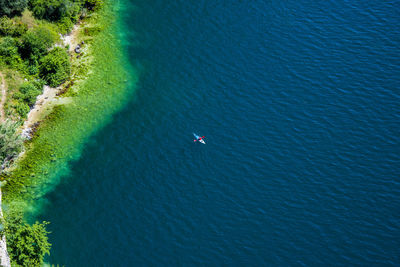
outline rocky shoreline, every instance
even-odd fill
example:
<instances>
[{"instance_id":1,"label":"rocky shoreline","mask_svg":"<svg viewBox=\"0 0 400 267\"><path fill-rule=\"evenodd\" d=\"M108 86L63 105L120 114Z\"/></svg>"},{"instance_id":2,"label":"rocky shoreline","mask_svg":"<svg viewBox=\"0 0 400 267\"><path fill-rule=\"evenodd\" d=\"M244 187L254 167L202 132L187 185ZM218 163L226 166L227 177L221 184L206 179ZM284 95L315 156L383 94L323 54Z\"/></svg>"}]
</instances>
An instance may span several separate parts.
<instances>
[{"instance_id":1,"label":"rocky shoreline","mask_svg":"<svg viewBox=\"0 0 400 267\"><path fill-rule=\"evenodd\" d=\"M10 263L10 258L7 249L6 238L4 234L1 235L0 244L0 266L8 267L11 266ZM3 220L2 205L1 207L2 201L2 197L1 186L0 188L0 219ZM4 229L4 226L3 227Z\"/></svg>"},{"instance_id":2,"label":"rocky shoreline","mask_svg":"<svg viewBox=\"0 0 400 267\"><path fill-rule=\"evenodd\" d=\"M37 127L40 123L51 111L55 105L66 103L68 102L68 98L63 98L63 100L58 97L64 89L65 85L71 80L69 80L55 88L45 85L42 94L36 97L36 101L33 107L29 112L26 119L21 127L21 136L28 140L32 139ZM64 47L69 47L69 52L71 55L71 60L75 56L74 51L71 47L75 45L77 41L77 34L80 29L81 21L78 21L69 34L61 36L61 38ZM7 249L6 237L4 233L0 237L0 266L11 267L10 258ZM5 120L3 106L5 99L5 89L6 87L4 77L1 73L2 82L1 107L0 121ZM2 184L0 184L0 221L4 222L2 208L2 192L1 188ZM24 151L14 160L16 161L24 155ZM0 230L4 230L4 225L1 223L2 229Z\"/></svg>"},{"instance_id":3,"label":"rocky shoreline","mask_svg":"<svg viewBox=\"0 0 400 267\"><path fill-rule=\"evenodd\" d=\"M59 86L55 88L45 85L43 89L43 93L37 97L36 101L33 108L29 112L25 121L22 127L22 131L21 133L24 138L31 139L35 128L43 117L51 111L52 106L63 103L68 102L68 100L64 101L60 101L59 97L58 97L63 90L66 83L70 82L66 80L66 82ZM69 52L73 58L74 55L74 50L70 47L73 47L77 42L77 34L80 29L81 24L78 22L70 33L61 37L64 46L69 48Z\"/></svg>"}]
</instances>

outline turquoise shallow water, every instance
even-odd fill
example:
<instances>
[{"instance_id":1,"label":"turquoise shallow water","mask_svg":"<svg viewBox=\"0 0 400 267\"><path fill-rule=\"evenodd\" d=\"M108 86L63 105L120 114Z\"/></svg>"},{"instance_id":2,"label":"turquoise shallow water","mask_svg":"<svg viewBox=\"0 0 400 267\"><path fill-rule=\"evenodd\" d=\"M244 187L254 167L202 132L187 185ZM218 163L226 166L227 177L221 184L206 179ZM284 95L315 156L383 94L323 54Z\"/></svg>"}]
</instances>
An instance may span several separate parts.
<instances>
[{"instance_id":1,"label":"turquoise shallow water","mask_svg":"<svg viewBox=\"0 0 400 267\"><path fill-rule=\"evenodd\" d=\"M92 139L85 149L81 159L72 165L70 175L46 198L50 201L40 218L53 222L49 225L53 247L49 262L72 266L109 266L158 265L162 266L213 265L279 266L298 265L325 266L330 265L395 266L400 264L400 185L399 180L400 146L398 136L400 126L399 4L395 1L326 1L317 3L305 1L240 1L212 3L204 1L130 1L125 12L129 58L142 71L136 98ZM192 131L206 136L207 146L192 142Z\"/></svg>"}]
</instances>

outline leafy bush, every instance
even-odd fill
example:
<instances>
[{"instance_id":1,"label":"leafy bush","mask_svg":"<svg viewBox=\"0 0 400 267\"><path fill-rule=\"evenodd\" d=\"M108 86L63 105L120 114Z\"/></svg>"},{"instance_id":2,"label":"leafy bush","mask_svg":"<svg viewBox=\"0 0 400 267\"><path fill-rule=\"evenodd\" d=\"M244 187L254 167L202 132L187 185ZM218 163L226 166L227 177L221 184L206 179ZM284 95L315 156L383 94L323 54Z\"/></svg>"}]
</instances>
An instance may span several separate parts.
<instances>
[{"instance_id":1,"label":"leafy bush","mask_svg":"<svg viewBox=\"0 0 400 267\"><path fill-rule=\"evenodd\" d=\"M30 0L30 8L33 12L34 16L40 19L46 19L52 21L57 21L64 17L71 18L71 19L78 15L80 8L79 4L72 1L66 0Z\"/></svg>"},{"instance_id":2,"label":"leafy bush","mask_svg":"<svg viewBox=\"0 0 400 267\"><path fill-rule=\"evenodd\" d=\"M27 32L28 28L28 26L19 19L15 19L14 22L14 26L13 24L14 30L13 35L14 37L18 37L21 36Z\"/></svg>"},{"instance_id":3,"label":"leafy bush","mask_svg":"<svg viewBox=\"0 0 400 267\"><path fill-rule=\"evenodd\" d=\"M9 18L5 16L4 16L0 18L0 34L4 36L12 36L14 32L13 23L13 21Z\"/></svg>"},{"instance_id":4,"label":"leafy bush","mask_svg":"<svg viewBox=\"0 0 400 267\"><path fill-rule=\"evenodd\" d=\"M89 10L96 10L100 9L103 5L103 0L85 0L84 7L88 9Z\"/></svg>"},{"instance_id":5,"label":"leafy bush","mask_svg":"<svg viewBox=\"0 0 400 267\"><path fill-rule=\"evenodd\" d=\"M0 16L6 15L7 16L11 17L16 15L20 15L27 5L28 0L0 0Z\"/></svg>"},{"instance_id":6,"label":"leafy bush","mask_svg":"<svg viewBox=\"0 0 400 267\"><path fill-rule=\"evenodd\" d=\"M16 102L18 103L14 105L14 107L16 111L20 116L21 118L25 118L29 112L30 110L30 109L29 105L23 102Z\"/></svg>"},{"instance_id":7,"label":"leafy bush","mask_svg":"<svg viewBox=\"0 0 400 267\"><path fill-rule=\"evenodd\" d=\"M39 79L36 79L30 82L35 86L35 87L38 91L42 92L43 88L43 86L47 83L43 80Z\"/></svg>"},{"instance_id":8,"label":"leafy bush","mask_svg":"<svg viewBox=\"0 0 400 267\"><path fill-rule=\"evenodd\" d=\"M1 166L6 166L9 161L17 155L18 155L22 148L22 139L20 135L16 132L18 125L9 120L5 120L7 121L0 123L0 162Z\"/></svg>"},{"instance_id":9,"label":"leafy bush","mask_svg":"<svg viewBox=\"0 0 400 267\"><path fill-rule=\"evenodd\" d=\"M36 86L31 83L27 82L27 83L22 84L20 88L19 87L19 92L15 93L13 97L13 98L18 100L22 102L22 101L26 103L27 105L31 106L35 103L37 96L42 92Z\"/></svg>"},{"instance_id":10,"label":"leafy bush","mask_svg":"<svg viewBox=\"0 0 400 267\"><path fill-rule=\"evenodd\" d=\"M21 266L43 266L43 259L45 255L50 253L51 244L48 241L48 231L46 231L46 226L48 222L41 223L37 222L32 225L23 222L22 214L17 212L13 212L6 216L5 229L8 250L11 260L12 266L16 265Z\"/></svg>"},{"instance_id":11,"label":"leafy bush","mask_svg":"<svg viewBox=\"0 0 400 267\"><path fill-rule=\"evenodd\" d=\"M26 32L28 28L26 24L25 24L19 19L11 19L5 16L4 16L0 18L0 35L7 36L12 36L16 37L20 36Z\"/></svg>"},{"instance_id":12,"label":"leafy bush","mask_svg":"<svg viewBox=\"0 0 400 267\"><path fill-rule=\"evenodd\" d=\"M20 47L21 54L23 58L37 58L44 54L55 42L57 38L57 34L45 27L37 27L25 33L22 37L22 41Z\"/></svg>"},{"instance_id":13,"label":"leafy bush","mask_svg":"<svg viewBox=\"0 0 400 267\"><path fill-rule=\"evenodd\" d=\"M61 33L67 33L78 19L81 8L81 0L73 0L75 1L67 0L30 0L30 8L33 14L37 18L57 22Z\"/></svg>"},{"instance_id":14,"label":"leafy bush","mask_svg":"<svg viewBox=\"0 0 400 267\"><path fill-rule=\"evenodd\" d=\"M27 64L26 67L27 73L30 75L34 75L38 74L39 70L39 66L38 62L36 58L31 59L27 62L25 63Z\"/></svg>"},{"instance_id":15,"label":"leafy bush","mask_svg":"<svg viewBox=\"0 0 400 267\"><path fill-rule=\"evenodd\" d=\"M59 20L57 24L59 29L60 33L64 34L68 33L73 26L74 26L74 22L69 18L67 17L63 17L63 18Z\"/></svg>"},{"instance_id":16,"label":"leafy bush","mask_svg":"<svg viewBox=\"0 0 400 267\"><path fill-rule=\"evenodd\" d=\"M71 68L68 54L64 48L57 47L49 52L49 54L42 58L41 63L39 69L39 74L42 79L46 81L49 86L55 87L59 85L65 81L69 77Z\"/></svg>"},{"instance_id":17,"label":"leafy bush","mask_svg":"<svg viewBox=\"0 0 400 267\"><path fill-rule=\"evenodd\" d=\"M22 61L18 52L17 42L11 37L5 37L0 40L0 57L2 57L5 63L11 66L15 67L19 66L22 62Z\"/></svg>"}]
</instances>

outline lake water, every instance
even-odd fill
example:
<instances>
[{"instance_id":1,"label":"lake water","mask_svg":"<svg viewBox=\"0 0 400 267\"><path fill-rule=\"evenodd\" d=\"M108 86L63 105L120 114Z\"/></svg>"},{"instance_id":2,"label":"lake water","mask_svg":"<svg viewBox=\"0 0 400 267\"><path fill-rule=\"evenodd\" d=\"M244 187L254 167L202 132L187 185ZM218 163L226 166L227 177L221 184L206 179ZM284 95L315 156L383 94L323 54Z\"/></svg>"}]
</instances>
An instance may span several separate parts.
<instances>
[{"instance_id":1,"label":"lake water","mask_svg":"<svg viewBox=\"0 0 400 267\"><path fill-rule=\"evenodd\" d=\"M398 1L195 1L127 0L123 13L130 60L141 72L138 90L129 105L114 117L113 122L96 134L86 147L80 160L72 164L70 173L56 189L47 196L50 203L39 218L50 221L52 251L48 261L69 266L263 266L391 266L400 265L400 101L400 5ZM206 145L193 142L192 132L206 136Z\"/></svg>"}]
</instances>

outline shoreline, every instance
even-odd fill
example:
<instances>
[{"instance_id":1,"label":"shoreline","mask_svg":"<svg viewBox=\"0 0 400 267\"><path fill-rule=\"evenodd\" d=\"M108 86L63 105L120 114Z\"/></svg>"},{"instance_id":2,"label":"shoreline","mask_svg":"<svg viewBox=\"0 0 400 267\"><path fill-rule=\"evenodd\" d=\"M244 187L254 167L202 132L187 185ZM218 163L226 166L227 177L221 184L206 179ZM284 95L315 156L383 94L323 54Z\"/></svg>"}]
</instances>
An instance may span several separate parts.
<instances>
[{"instance_id":1,"label":"shoreline","mask_svg":"<svg viewBox=\"0 0 400 267\"><path fill-rule=\"evenodd\" d=\"M19 176L25 178L36 177L28 180L24 187L33 185L36 189L38 182L32 183L32 180L37 180L41 176L51 176L52 167L42 165L58 165L63 168L67 167L65 163L78 158L79 151L90 135L102 126L99 117L107 121L111 119L112 114L119 110L127 102L125 98L131 95L126 88L135 83L137 78L131 76L126 69L127 63L123 57L123 50L121 42L118 38L117 25L119 18L115 16L117 11L115 7L118 3L107 3L95 19L105 28L98 35L94 37L90 47L89 57L92 57L89 68L90 72L85 79L76 79L74 85L64 94L60 97L54 96L53 100L69 100L65 105L54 105L52 110L40 124L36 133L26 146L25 155L17 160L15 166L3 180L7 180L4 196L7 203L14 190L10 190L13 186L21 187L21 183L17 183L17 179L11 179ZM67 137L66 133L70 131L71 120L75 121L81 132L76 136ZM60 151L62 155L57 156L57 146L75 146L79 146L71 151ZM28 127L40 119L31 119L23 123ZM84 123L84 117L76 117L90 114L90 119L95 120ZM69 82L67 81L58 89L47 89L54 95L55 90L59 90ZM39 114L44 111L46 106L42 102ZM23 195L29 195L28 190L22 190ZM104 75L107 75L108 81L104 83ZM81 129L85 125L93 129ZM28 162L31 157L36 162ZM33 114L38 107L31 110ZM42 167L50 167L45 171ZM63 159L63 164L57 164ZM47 99L46 103L49 103L51 99ZM87 24L93 24L92 20ZM43 156L40 152L46 152Z\"/></svg>"},{"instance_id":2,"label":"shoreline","mask_svg":"<svg viewBox=\"0 0 400 267\"><path fill-rule=\"evenodd\" d=\"M71 82L72 76L68 80L61 85L57 87L52 87L45 85L43 89L43 93L38 96L35 103L33 107L28 114L26 119L22 127L22 136L30 138L31 136L33 127L42 120L51 112L53 106L62 103L58 103L61 98L57 96L64 89L65 85ZM82 26L85 22L79 21L74 26L70 33L66 35L61 37L64 46L69 48L70 58L76 55L73 49L77 43L77 35ZM48 109L48 112L45 110Z\"/></svg>"},{"instance_id":3,"label":"shoreline","mask_svg":"<svg viewBox=\"0 0 400 267\"><path fill-rule=\"evenodd\" d=\"M3 233L0 237L0 265L3 266L7 266L5 267L11 266L10 262L10 258L8 253L7 248L6 236ZM3 221L2 202L2 196L1 185L0 187L0 220Z\"/></svg>"},{"instance_id":4,"label":"shoreline","mask_svg":"<svg viewBox=\"0 0 400 267\"><path fill-rule=\"evenodd\" d=\"M34 107L30 111L21 128L23 135L31 137L25 144L25 149L16 160L13 167L0 175L1 181L7 181L1 189L3 191L4 213L17 210L21 211L29 222L33 222L46 202L44 198L47 192L53 190L64 176L68 174L70 162L79 159L82 150L89 138L110 121L114 113L122 109L132 97L138 77L126 57L125 50L120 32L121 26L120 2L105 1L103 8L90 17L76 24L70 34L61 38L64 44L69 44L70 59L73 66L70 78L57 88L45 86L42 94L37 97ZM75 46L82 41L86 42L78 58L74 50Z\"/></svg>"}]
</instances>

